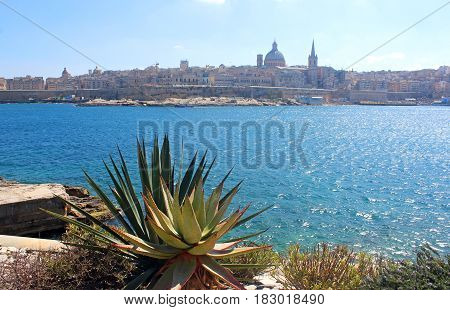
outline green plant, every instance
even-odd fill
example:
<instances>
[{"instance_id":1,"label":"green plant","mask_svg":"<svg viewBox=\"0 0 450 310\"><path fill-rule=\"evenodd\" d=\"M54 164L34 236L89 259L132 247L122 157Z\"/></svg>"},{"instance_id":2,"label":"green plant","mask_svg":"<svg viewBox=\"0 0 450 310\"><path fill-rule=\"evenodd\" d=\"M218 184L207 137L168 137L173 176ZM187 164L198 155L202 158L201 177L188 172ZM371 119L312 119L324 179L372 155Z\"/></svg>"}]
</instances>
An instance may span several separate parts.
<instances>
[{"instance_id":1,"label":"green plant","mask_svg":"<svg viewBox=\"0 0 450 310\"><path fill-rule=\"evenodd\" d=\"M360 287L363 279L371 274L374 270L370 259L366 256L360 257L360 264L358 261L358 255L356 255L345 246L339 246L332 248L324 243L318 245L311 251L301 251L299 245L293 245L288 248L286 254L281 258L280 270L281 274L276 276L279 282L287 289L305 289L309 290L314 289L356 289Z\"/></svg>"},{"instance_id":2,"label":"green plant","mask_svg":"<svg viewBox=\"0 0 450 310\"><path fill-rule=\"evenodd\" d=\"M450 268L449 261L450 255L442 257L433 249L427 244L418 249L415 262L407 260L396 262L390 261L382 266L378 276L370 278L365 282L363 288L368 289L415 289L422 290L431 289L435 290L439 289L446 290L450 289Z\"/></svg>"},{"instance_id":3,"label":"green plant","mask_svg":"<svg viewBox=\"0 0 450 310\"><path fill-rule=\"evenodd\" d=\"M247 253L243 255L227 258L220 260L221 264L226 266L233 271L234 276L241 281L247 282L251 282L255 277L276 269L279 264L280 258L278 254L270 248L268 248L260 251ZM252 246L259 246L253 243L249 242L244 245Z\"/></svg>"},{"instance_id":4,"label":"green plant","mask_svg":"<svg viewBox=\"0 0 450 310\"><path fill-rule=\"evenodd\" d=\"M24 251L17 251L6 253L6 260L0 263L0 289L19 290L66 290L121 289L138 270L133 262L122 257L118 257L114 252L110 251L103 253L80 248L71 248L73 249L54 252Z\"/></svg>"},{"instance_id":5,"label":"green plant","mask_svg":"<svg viewBox=\"0 0 450 310\"><path fill-rule=\"evenodd\" d=\"M212 164L207 168L206 151L196 168L197 153L193 158L184 174L180 171L177 184L174 180L174 169L172 164L168 138L166 135L160 152L157 137L154 141L150 165L148 165L145 144L138 141L138 162L143 200L139 199L130 177L124 158L119 150L120 166L111 158L112 169L105 163L106 169L113 184L111 191L117 203L115 204L93 179L85 173L88 182L122 226L116 227L103 223L73 204L66 201L71 207L85 217L92 225L85 224L69 217L43 210L48 214L74 225L91 235L88 239L80 235L76 236L80 242L69 244L99 252L112 249L119 255L134 261L142 272L124 287L132 290L141 287L157 289L195 289L202 288L215 289L228 287L243 289L243 285L237 280L227 268L218 263L216 259L221 259L265 249L268 247L236 247L239 243L262 232L255 233L221 243L218 242L227 233L268 209L263 209L247 217L242 218L248 207L238 209L226 216L228 208L240 187L241 181L223 196L224 184L231 172L230 170L206 200L203 186L209 174Z\"/></svg>"}]
</instances>

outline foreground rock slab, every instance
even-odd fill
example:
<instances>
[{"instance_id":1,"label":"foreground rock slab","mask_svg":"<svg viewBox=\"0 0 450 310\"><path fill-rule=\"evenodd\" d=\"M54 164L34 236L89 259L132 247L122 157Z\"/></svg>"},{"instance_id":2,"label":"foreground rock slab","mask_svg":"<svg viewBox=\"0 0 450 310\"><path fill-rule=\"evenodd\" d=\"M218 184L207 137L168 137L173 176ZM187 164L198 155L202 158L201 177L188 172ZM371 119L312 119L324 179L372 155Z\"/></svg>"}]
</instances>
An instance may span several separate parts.
<instances>
[{"instance_id":1,"label":"foreground rock slab","mask_svg":"<svg viewBox=\"0 0 450 310\"><path fill-rule=\"evenodd\" d=\"M70 215L78 217L60 197L65 199L84 208L87 212L92 212L100 218L106 213L105 208L98 198L91 197L85 189L77 187L70 187L59 184L23 184L6 181L0 178L0 234L19 236L29 235L61 229L65 226L64 222L56 219L44 213L41 209L48 210L59 214Z\"/></svg>"},{"instance_id":2,"label":"foreground rock slab","mask_svg":"<svg viewBox=\"0 0 450 310\"><path fill-rule=\"evenodd\" d=\"M61 242L56 240L52 240L33 238L12 236L4 235L0 235L0 250L5 249L11 251L15 249L23 249L35 251L53 251L62 249L67 247Z\"/></svg>"}]
</instances>

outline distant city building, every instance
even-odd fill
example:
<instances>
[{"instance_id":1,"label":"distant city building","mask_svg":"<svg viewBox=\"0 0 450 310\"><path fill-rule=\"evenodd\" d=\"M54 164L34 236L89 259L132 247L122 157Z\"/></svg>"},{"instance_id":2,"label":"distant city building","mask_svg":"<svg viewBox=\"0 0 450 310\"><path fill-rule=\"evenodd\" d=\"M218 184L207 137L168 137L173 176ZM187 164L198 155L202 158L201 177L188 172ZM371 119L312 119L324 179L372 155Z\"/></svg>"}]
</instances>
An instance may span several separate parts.
<instances>
[{"instance_id":1,"label":"distant city building","mask_svg":"<svg viewBox=\"0 0 450 310\"><path fill-rule=\"evenodd\" d=\"M65 67L62 73L61 77L67 79L71 77L71 76L67 70Z\"/></svg>"},{"instance_id":2,"label":"distant city building","mask_svg":"<svg viewBox=\"0 0 450 310\"><path fill-rule=\"evenodd\" d=\"M311 53L308 58L308 67L311 68L316 68L318 65L318 57L315 52L315 48L314 41L313 39Z\"/></svg>"},{"instance_id":3,"label":"distant city building","mask_svg":"<svg viewBox=\"0 0 450 310\"><path fill-rule=\"evenodd\" d=\"M188 70L189 66L189 64L188 60L181 60L180 63L180 70L184 71Z\"/></svg>"},{"instance_id":4,"label":"distant city building","mask_svg":"<svg viewBox=\"0 0 450 310\"><path fill-rule=\"evenodd\" d=\"M265 57L264 62L264 66L269 67L286 67L286 62L284 57L282 53L278 50L278 46L275 40L272 45L272 49Z\"/></svg>"},{"instance_id":5,"label":"distant city building","mask_svg":"<svg viewBox=\"0 0 450 310\"><path fill-rule=\"evenodd\" d=\"M32 77L28 75L24 77L15 77L12 79L7 79L7 89L10 90L43 90L45 86L45 83L43 77Z\"/></svg>"},{"instance_id":6,"label":"distant city building","mask_svg":"<svg viewBox=\"0 0 450 310\"><path fill-rule=\"evenodd\" d=\"M97 66L86 74L72 76L66 68L63 69L60 77L50 77L45 80L41 77L15 77L11 79L0 78L0 90L43 90L109 89L148 86L166 86L183 85L243 87L248 86L325 89L344 90L349 94L347 100L369 100L382 101L388 98L416 97L427 98L435 98L448 97L450 93L450 66L441 66L437 70L427 69L412 71L380 71L362 72L338 70L328 66L319 66L314 39L305 65L287 66L284 56L278 49L277 43L273 42L272 49L265 56L258 54L256 58L256 65L232 66L221 65L217 67L207 65L203 67L189 66L188 60L181 60L178 68L160 68L158 63L143 69L103 71Z\"/></svg>"},{"instance_id":7,"label":"distant city building","mask_svg":"<svg viewBox=\"0 0 450 310\"><path fill-rule=\"evenodd\" d=\"M258 54L257 57L257 66L258 68L262 68L263 66L263 56L262 54Z\"/></svg>"},{"instance_id":8,"label":"distant city building","mask_svg":"<svg viewBox=\"0 0 450 310\"><path fill-rule=\"evenodd\" d=\"M93 70L92 75L100 75L102 72L102 70L98 68L98 66L96 66L96 68Z\"/></svg>"},{"instance_id":9,"label":"distant city building","mask_svg":"<svg viewBox=\"0 0 450 310\"><path fill-rule=\"evenodd\" d=\"M308 82L310 87L317 88L319 87L319 78L318 61L318 57L315 52L315 48L314 41L313 39L312 45L311 52L308 58Z\"/></svg>"},{"instance_id":10,"label":"distant city building","mask_svg":"<svg viewBox=\"0 0 450 310\"><path fill-rule=\"evenodd\" d=\"M0 91L3 90L7 90L7 82L5 78L1 78L0 76Z\"/></svg>"},{"instance_id":11,"label":"distant city building","mask_svg":"<svg viewBox=\"0 0 450 310\"><path fill-rule=\"evenodd\" d=\"M62 72L61 77L57 78L52 78L50 77L46 79L45 88L45 89L50 90L69 90L78 89L82 88L81 85L80 79L77 77L72 77L70 73L66 70L68 69L66 67Z\"/></svg>"}]
</instances>

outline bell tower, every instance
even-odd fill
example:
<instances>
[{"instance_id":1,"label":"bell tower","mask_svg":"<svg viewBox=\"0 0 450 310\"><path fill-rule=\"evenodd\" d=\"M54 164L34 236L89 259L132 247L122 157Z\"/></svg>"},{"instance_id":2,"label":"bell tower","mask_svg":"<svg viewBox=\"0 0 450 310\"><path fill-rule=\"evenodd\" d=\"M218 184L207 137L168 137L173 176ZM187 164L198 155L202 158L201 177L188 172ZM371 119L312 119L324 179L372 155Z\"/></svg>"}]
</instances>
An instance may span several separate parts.
<instances>
[{"instance_id":1,"label":"bell tower","mask_svg":"<svg viewBox=\"0 0 450 310\"><path fill-rule=\"evenodd\" d=\"M315 52L315 48L314 41L313 39L311 53L308 58L308 67L311 68L316 68L318 65L318 57Z\"/></svg>"}]
</instances>

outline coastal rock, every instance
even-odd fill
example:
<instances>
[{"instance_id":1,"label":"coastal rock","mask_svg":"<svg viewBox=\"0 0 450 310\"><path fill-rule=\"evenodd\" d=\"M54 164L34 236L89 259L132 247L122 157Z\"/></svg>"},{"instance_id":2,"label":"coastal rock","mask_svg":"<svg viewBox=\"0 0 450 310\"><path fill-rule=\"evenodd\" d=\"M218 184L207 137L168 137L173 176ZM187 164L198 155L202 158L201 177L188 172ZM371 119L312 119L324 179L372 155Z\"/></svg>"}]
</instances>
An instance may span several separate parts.
<instances>
[{"instance_id":1,"label":"coastal rock","mask_svg":"<svg viewBox=\"0 0 450 310\"><path fill-rule=\"evenodd\" d=\"M130 99L116 100L94 99L83 103L79 103L76 105L80 107L105 106L163 106L186 107L224 106L266 106L289 105L299 105L300 103L293 99L272 99L272 100L260 98L229 97L225 97L186 97L185 98L179 97L175 98L171 97L167 98L156 98L147 101L141 100L128 100Z\"/></svg>"},{"instance_id":2,"label":"coastal rock","mask_svg":"<svg viewBox=\"0 0 450 310\"><path fill-rule=\"evenodd\" d=\"M41 239L37 238L20 237L16 236L0 235L0 253L6 254L7 252L11 252L20 250L43 251L55 251L67 248L67 246L61 242L56 240Z\"/></svg>"},{"instance_id":3,"label":"coastal rock","mask_svg":"<svg viewBox=\"0 0 450 310\"><path fill-rule=\"evenodd\" d=\"M279 290L283 288L281 284L269 273L266 273L255 277L252 282L249 283L244 287L248 290Z\"/></svg>"},{"instance_id":4,"label":"coastal rock","mask_svg":"<svg viewBox=\"0 0 450 310\"><path fill-rule=\"evenodd\" d=\"M1 179L0 182L0 234L19 236L29 235L58 230L64 228L65 224L61 221L54 218L41 211L42 208L59 214L70 215L74 217L82 217L72 210L59 196L81 207L99 218L104 219L107 213L105 207L98 198L91 197L86 189L78 187L72 187L59 184L22 184Z\"/></svg>"}]
</instances>

